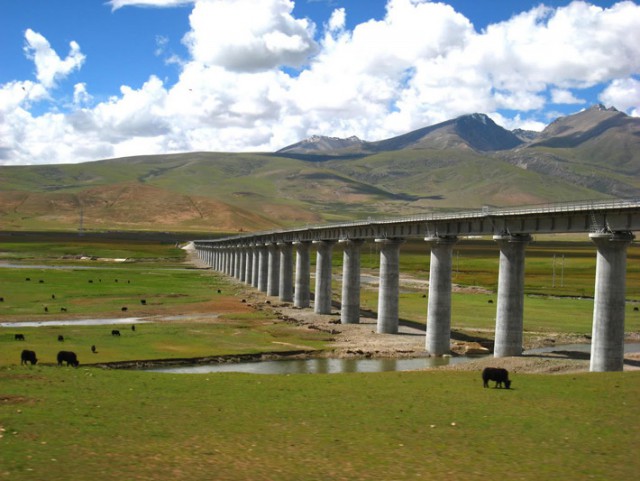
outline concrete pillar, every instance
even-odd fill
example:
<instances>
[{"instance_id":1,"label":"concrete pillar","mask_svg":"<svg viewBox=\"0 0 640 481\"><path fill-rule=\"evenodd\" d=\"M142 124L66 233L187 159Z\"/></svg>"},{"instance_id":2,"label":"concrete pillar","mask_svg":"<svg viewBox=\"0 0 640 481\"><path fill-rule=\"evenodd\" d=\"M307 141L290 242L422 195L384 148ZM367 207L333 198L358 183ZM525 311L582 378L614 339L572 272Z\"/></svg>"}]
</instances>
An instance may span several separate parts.
<instances>
[{"instance_id":1,"label":"concrete pillar","mask_svg":"<svg viewBox=\"0 0 640 481\"><path fill-rule=\"evenodd\" d=\"M294 300L294 307L301 308L309 307L310 303L310 261L309 250L310 242L306 241L294 242L296 250L296 270L295 277Z\"/></svg>"},{"instance_id":2,"label":"concrete pillar","mask_svg":"<svg viewBox=\"0 0 640 481\"><path fill-rule=\"evenodd\" d=\"M332 251L335 241L321 240L323 241L314 241L317 246L316 268L314 312L320 314L331 314L331 292L332 270Z\"/></svg>"},{"instance_id":3,"label":"concrete pillar","mask_svg":"<svg viewBox=\"0 0 640 481\"><path fill-rule=\"evenodd\" d=\"M347 239L339 242L344 243L341 309L341 324L350 324L359 323L360 319L360 289L361 247L365 240L358 239Z\"/></svg>"},{"instance_id":4,"label":"concrete pillar","mask_svg":"<svg viewBox=\"0 0 640 481\"><path fill-rule=\"evenodd\" d=\"M268 250L266 245L260 245L259 248L259 255L258 278L258 289L263 292L267 293L268 283Z\"/></svg>"},{"instance_id":5,"label":"concrete pillar","mask_svg":"<svg viewBox=\"0 0 640 481\"><path fill-rule=\"evenodd\" d=\"M254 288L258 288L259 282L260 258L260 246L254 243L252 247L253 252L252 269L251 284Z\"/></svg>"},{"instance_id":6,"label":"concrete pillar","mask_svg":"<svg viewBox=\"0 0 640 481\"><path fill-rule=\"evenodd\" d=\"M239 252L239 269L238 278L241 282L245 282L246 274L246 252L247 248L248 247L245 246L238 248Z\"/></svg>"},{"instance_id":7,"label":"concrete pillar","mask_svg":"<svg viewBox=\"0 0 640 481\"><path fill-rule=\"evenodd\" d=\"M267 291L267 295L272 296L279 296L279 285L280 263L280 252L276 243L272 243L268 245L268 272Z\"/></svg>"},{"instance_id":8,"label":"concrete pillar","mask_svg":"<svg viewBox=\"0 0 640 481\"><path fill-rule=\"evenodd\" d=\"M597 248L597 255L595 289L590 366L590 372L622 371L624 364L624 333L627 248L634 238L632 232L615 232L613 233L594 233L589 235Z\"/></svg>"},{"instance_id":9,"label":"concrete pillar","mask_svg":"<svg viewBox=\"0 0 640 481\"><path fill-rule=\"evenodd\" d=\"M523 349L523 316L524 292L525 247L533 239L529 234L495 235L493 239L499 244L500 254L495 341L494 348L494 357L521 356Z\"/></svg>"},{"instance_id":10,"label":"concrete pillar","mask_svg":"<svg viewBox=\"0 0 640 481\"><path fill-rule=\"evenodd\" d=\"M237 262L238 258L237 253L237 248L234 247L230 249L231 259L231 263L229 275L232 277L236 277L237 272L236 267L237 269Z\"/></svg>"},{"instance_id":11,"label":"concrete pillar","mask_svg":"<svg viewBox=\"0 0 640 481\"><path fill-rule=\"evenodd\" d=\"M232 271L232 253L229 247L225 247L225 267L224 271L225 275L231 275Z\"/></svg>"},{"instance_id":12,"label":"concrete pillar","mask_svg":"<svg viewBox=\"0 0 640 481\"><path fill-rule=\"evenodd\" d=\"M253 258L254 250L253 246L248 246L245 250L245 273L244 280L246 284L250 285L252 284L253 264Z\"/></svg>"},{"instance_id":13,"label":"concrete pillar","mask_svg":"<svg viewBox=\"0 0 640 481\"><path fill-rule=\"evenodd\" d=\"M426 350L433 356L440 356L450 353L451 323L452 257L453 247L457 241L457 236L433 236L424 238L431 248L428 304L427 313Z\"/></svg>"},{"instance_id":14,"label":"concrete pillar","mask_svg":"<svg viewBox=\"0 0 640 481\"><path fill-rule=\"evenodd\" d=\"M280 262L279 285L279 297L282 302L293 302L293 257L292 244L289 242L283 242L278 244L280 252Z\"/></svg>"},{"instance_id":15,"label":"concrete pillar","mask_svg":"<svg viewBox=\"0 0 640 481\"><path fill-rule=\"evenodd\" d=\"M381 247L380 254L380 273L378 301L377 333L397 333L399 321L398 307L399 303L399 251L404 239L376 239L375 242L380 243Z\"/></svg>"}]
</instances>

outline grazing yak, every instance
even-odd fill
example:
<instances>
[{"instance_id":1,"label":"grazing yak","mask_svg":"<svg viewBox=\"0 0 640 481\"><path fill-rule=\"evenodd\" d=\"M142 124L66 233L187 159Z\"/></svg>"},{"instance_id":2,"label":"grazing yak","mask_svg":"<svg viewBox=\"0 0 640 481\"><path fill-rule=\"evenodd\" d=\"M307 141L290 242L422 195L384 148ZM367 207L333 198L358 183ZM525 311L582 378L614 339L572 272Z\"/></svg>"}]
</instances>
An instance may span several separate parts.
<instances>
[{"instance_id":1,"label":"grazing yak","mask_svg":"<svg viewBox=\"0 0 640 481\"><path fill-rule=\"evenodd\" d=\"M121 334L119 330L112 330L111 333L112 336L115 336L119 337Z\"/></svg>"},{"instance_id":2,"label":"grazing yak","mask_svg":"<svg viewBox=\"0 0 640 481\"><path fill-rule=\"evenodd\" d=\"M35 365L37 362L36 354L34 351L28 350L27 351L26 349L22 351L21 356L21 365L25 365L26 364L31 363L31 365Z\"/></svg>"},{"instance_id":3,"label":"grazing yak","mask_svg":"<svg viewBox=\"0 0 640 481\"><path fill-rule=\"evenodd\" d=\"M58 335L58 341L60 342L64 342L64 336L62 335Z\"/></svg>"},{"instance_id":4,"label":"grazing yak","mask_svg":"<svg viewBox=\"0 0 640 481\"><path fill-rule=\"evenodd\" d=\"M79 362L75 353L70 351L60 351L57 355L57 359L58 365L62 365L65 361L67 364L67 366L71 366L78 367Z\"/></svg>"},{"instance_id":5,"label":"grazing yak","mask_svg":"<svg viewBox=\"0 0 640 481\"><path fill-rule=\"evenodd\" d=\"M18 341L24 341L25 339L24 335L22 334L15 334L14 337L15 340Z\"/></svg>"},{"instance_id":6,"label":"grazing yak","mask_svg":"<svg viewBox=\"0 0 640 481\"><path fill-rule=\"evenodd\" d=\"M489 387L488 382L491 381L495 381L495 387L503 387L503 383L506 389L509 389L511 385L511 381L509 379L508 370L501 368L496 368L486 367L482 372L482 377L485 388Z\"/></svg>"}]
</instances>

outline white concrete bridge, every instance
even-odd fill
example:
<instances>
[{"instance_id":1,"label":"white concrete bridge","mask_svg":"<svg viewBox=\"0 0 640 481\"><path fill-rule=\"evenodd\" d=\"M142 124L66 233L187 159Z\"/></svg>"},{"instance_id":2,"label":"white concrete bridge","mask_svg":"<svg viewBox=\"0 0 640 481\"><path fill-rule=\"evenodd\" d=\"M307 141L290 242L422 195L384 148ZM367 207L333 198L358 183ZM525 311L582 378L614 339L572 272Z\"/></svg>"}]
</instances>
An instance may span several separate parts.
<instances>
[{"instance_id":1,"label":"white concrete bridge","mask_svg":"<svg viewBox=\"0 0 640 481\"><path fill-rule=\"evenodd\" d=\"M452 248L460 237L492 235L500 250L494 357L522 355L523 346L524 263L526 247L535 234L584 233L594 242L597 255L590 371L616 371L623 370L625 297L627 249L634 238L633 231L640 231L640 199L555 204L501 209L484 208L476 211L431 214L391 219L348 222L269 231L194 242L198 255L214 269L231 276L285 302L291 302L298 308L310 308L310 246L316 246L316 270L313 308L316 313L327 314L331 312L331 262L333 246L338 242L343 244L341 323L358 323L360 318L360 250L367 240L380 244L380 258L377 333L396 333L398 329L399 265L400 246L408 238L423 238L431 249L426 340L426 349L431 355L440 356L450 352Z\"/></svg>"}]
</instances>

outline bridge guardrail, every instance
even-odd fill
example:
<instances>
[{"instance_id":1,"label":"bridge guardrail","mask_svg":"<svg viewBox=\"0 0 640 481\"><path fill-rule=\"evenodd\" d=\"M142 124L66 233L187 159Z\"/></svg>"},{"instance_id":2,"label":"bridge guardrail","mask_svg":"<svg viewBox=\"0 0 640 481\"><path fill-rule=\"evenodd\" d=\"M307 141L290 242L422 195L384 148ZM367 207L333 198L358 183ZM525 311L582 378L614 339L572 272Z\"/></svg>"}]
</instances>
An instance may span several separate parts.
<instances>
[{"instance_id":1,"label":"bridge guardrail","mask_svg":"<svg viewBox=\"0 0 640 481\"><path fill-rule=\"evenodd\" d=\"M530 205L509 208L495 208L488 206L483 206L480 210L462 211L447 213L441 212L392 218L372 219L336 223L309 225L303 227L286 229L279 229L243 234L216 239L201 239L193 242L209 242L220 243L232 240L238 240L255 237L265 237L287 233L304 232L333 229L350 228L370 225L374 226L407 223L413 223L452 220L459 220L498 217L553 213L586 212L595 212L609 210L634 209L640 209L640 199L617 199L598 201L591 200L574 202Z\"/></svg>"}]
</instances>

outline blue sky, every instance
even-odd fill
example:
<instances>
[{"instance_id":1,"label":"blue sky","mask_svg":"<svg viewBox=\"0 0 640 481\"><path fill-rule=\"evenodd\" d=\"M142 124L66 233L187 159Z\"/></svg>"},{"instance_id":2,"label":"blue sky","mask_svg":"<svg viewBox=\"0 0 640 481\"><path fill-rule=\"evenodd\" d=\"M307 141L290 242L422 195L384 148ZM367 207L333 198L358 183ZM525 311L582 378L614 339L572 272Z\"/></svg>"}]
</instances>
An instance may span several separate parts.
<instances>
[{"instance_id":1,"label":"blue sky","mask_svg":"<svg viewBox=\"0 0 640 481\"><path fill-rule=\"evenodd\" d=\"M640 6L634 1L565 2L454 0L441 3L415 0L0 0L0 165L71 163L121 156L203 150L222 151L273 151L314 134L380 140L469 113L484 112L504 127L540 130L555 118L601 102L635 116L640 116Z\"/></svg>"}]
</instances>

